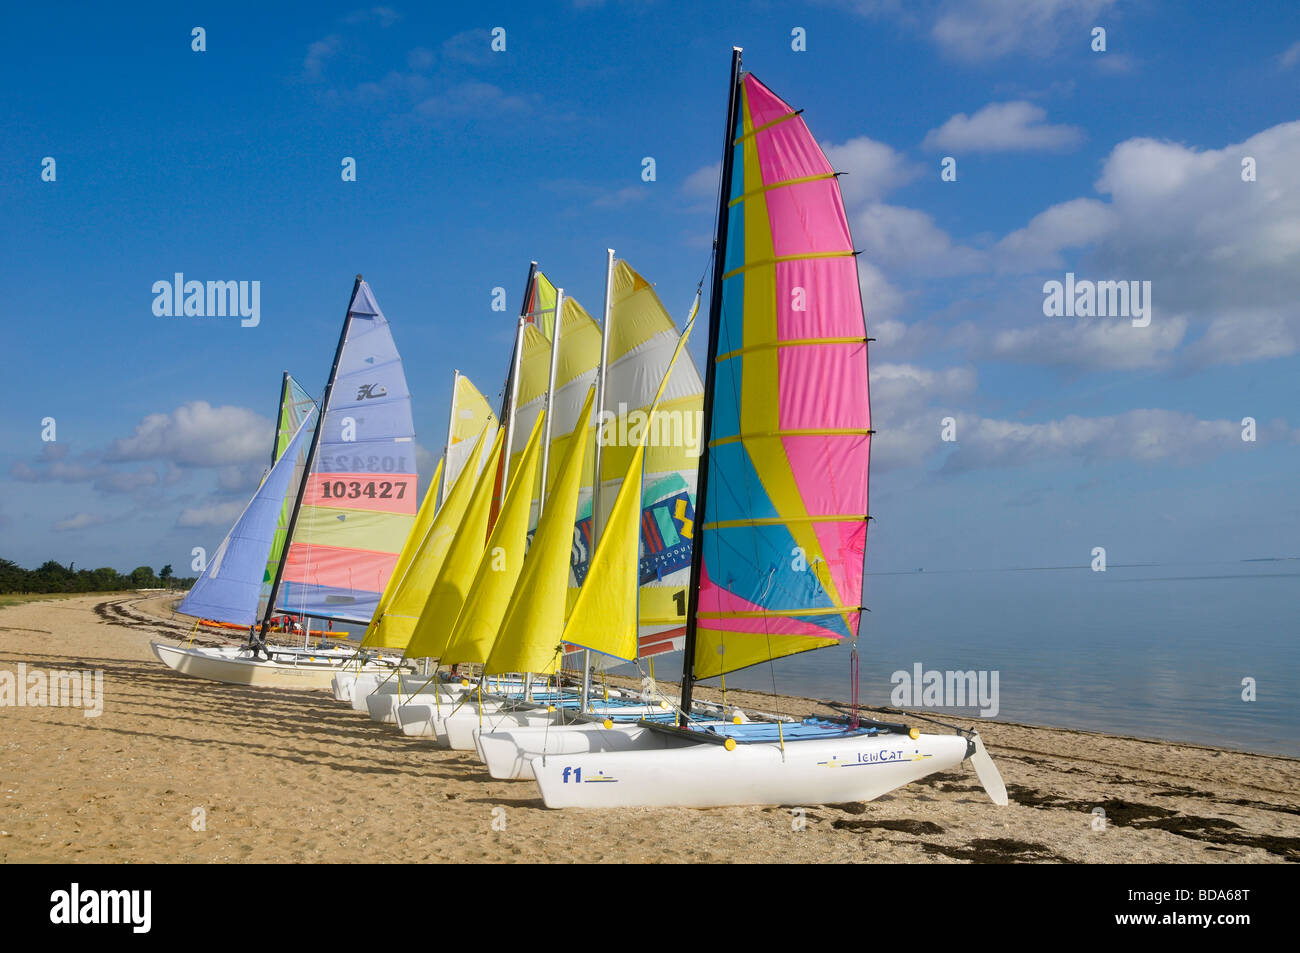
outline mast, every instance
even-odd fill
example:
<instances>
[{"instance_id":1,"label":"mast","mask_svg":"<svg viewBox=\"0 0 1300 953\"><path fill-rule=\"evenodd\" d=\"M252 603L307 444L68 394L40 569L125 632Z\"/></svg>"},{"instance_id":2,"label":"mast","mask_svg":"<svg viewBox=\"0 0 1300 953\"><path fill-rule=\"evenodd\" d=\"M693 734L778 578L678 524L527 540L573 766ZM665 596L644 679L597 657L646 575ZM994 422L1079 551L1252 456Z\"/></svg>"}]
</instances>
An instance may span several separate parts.
<instances>
[{"instance_id":1,"label":"mast","mask_svg":"<svg viewBox=\"0 0 1300 953\"><path fill-rule=\"evenodd\" d=\"M606 388L610 326L612 309L612 287L615 262L615 254L613 249L607 249L606 275L600 358L597 373L597 387L595 401L595 410L597 425L597 438L594 450L594 469L592 511L592 542L593 548L599 537L601 528L600 496L599 491L601 480L600 472L602 456L602 442L600 438Z\"/></svg>"},{"instance_id":2,"label":"mast","mask_svg":"<svg viewBox=\"0 0 1300 953\"><path fill-rule=\"evenodd\" d=\"M458 393L459 369L454 369L453 390L449 415L448 434L444 452L444 463L442 473L441 487L439 493L439 506L446 498L449 463L449 452L453 442L456 413L456 406Z\"/></svg>"},{"instance_id":3,"label":"mast","mask_svg":"<svg viewBox=\"0 0 1300 953\"><path fill-rule=\"evenodd\" d=\"M607 248L606 275L600 361L598 365L595 404L596 434L594 457L592 508L592 537L591 548L593 556L601 531L601 519L600 502L601 485L603 416L606 387L609 342L612 307L613 276L615 264L615 251ZM587 711L591 685L590 650L584 649L582 655L583 676L580 698L580 711Z\"/></svg>"},{"instance_id":4,"label":"mast","mask_svg":"<svg viewBox=\"0 0 1300 953\"><path fill-rule=\"evenodd\" d=\"M539 490L537 518L539 524L545 505L552 426L554 418L553 405L557 372L559 344L562 332L562 317L564 300L564 290L557 287L547 392L544 409L545 415L542 438L541 480ZM525 701L531 701L533 697L533 673L525 673L524 692Z\"/></svg>"},{"instance_id":5,"label":"mast","mask_svg":"<svg viewBox=\"0 0 1300 953\"><path fill-rule=\"evenodd\" d=\"M562 335L561 318L565 298L563 288L556 289L555 319L551 344L550 363L547 393L545 404L545 416L542 439L541 478L539 493L538 520L544 510L548 476L549 456L552 428L554 420L554 401L560 340Z\"/></svg>"},{"instance_id":6,"label":"mast","mask_svg":"<svg viewBox=\"0 0 1300 953\"><path fill-rule=\"evenodd\" d=\"M285 400L289 384L289 373L286 369L283 373L279 404L277 411L277 419L273 442L272 467L279 458L279 444L284 422L284 412Z\"/></svg>"},{"instance_id":7,"label":"mast","mask_svg":"<svg viewBox=\"0 0 1300 953\"><path fill-rule=\"evenodd\" d=\"M303 475L296 494L294 505L286 530L285 542L278 565L259 632L259 639L265 642L265 633L274 610L298 518L320 441L338 369L351 324L354 302L363 278L357 273L328 380L321 400L318 419L304 466Z\"/></svg>"},{"instance_id":8,"label":"mast","mask_svg":"<svg viewBox=\"0 0 1300 953\"><path fill-rule=\"evenodd\" d=\"M601 538L601 436L604 426L604 386L610 362L610 317L614 311L614 248L605 248L604 253L604 316L601 322L601 360L595 372L595 447L591 480L591 554L595 555L595 545ZM578 702L578 711L587 711L591 696L591 649L582 649L582 692Z\"/></svg>"},{"instance_id":9,"label":"mast","mask_svg":"<svg viewBox=\"0 0 1300 953\"><path fill-rule=\"evenodd\" d=\"M500 471L500 485L498 489L497 509L507 490L519 385L519 378L525 321L534 286L538 263L534 260L530 262L530 266L523 295L520 314L518 318L516 340L501 413L498 419L507 427Z\"/></svg>"},{"instance_id":10,"label":"mast","mask_svg":"<svg viewBox=\"0 0 1300 953\"><path fill-rule=\"evenodd\" d=\"M729 199L732 188L733 140L739 101L739 82L742 48L733 47L730 75L729 99L724 143L711 290L705 388L703 400L702 438L698 466L695 509L696 535L693 541L681 689L680 726L688 726L692 700L700 591L703 563L704 519L708 481L709 441L712 428L714 394L722 302L722 282L728 221Z\"/></svg>"}]
</instances>

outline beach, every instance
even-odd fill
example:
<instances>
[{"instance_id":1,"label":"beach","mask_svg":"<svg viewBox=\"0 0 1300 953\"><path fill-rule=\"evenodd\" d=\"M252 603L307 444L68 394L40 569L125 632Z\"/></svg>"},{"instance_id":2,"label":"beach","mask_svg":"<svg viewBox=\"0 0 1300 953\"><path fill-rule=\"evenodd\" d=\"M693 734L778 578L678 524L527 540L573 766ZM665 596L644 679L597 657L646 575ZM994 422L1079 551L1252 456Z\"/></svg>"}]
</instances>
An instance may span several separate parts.
<instances>
[{"instance_id":1,"label":"beach","mask_svg":"<svg viewBox=\"0 0 1300 953\"><path fill-rule=\"evenodd\" d=\"M150 640L180 642L191 627L170 611L177 594L125 594L36 601L0 608L0 671L103 671L102 713L90 718L82 707L0 707L0 861L9 862L729 862L1010 862L1275 863L1300 861L1300 760L1200 746L984 720L977 725L1007 784L1011 805L998 809L985 795L968 764L909 785L873 802L788 808L669 809L548 811L532 782L493 781L473 754L440 750L429 740L408 738L319 692L244 688L180 676L153 658ZM814 700L730 691L728 703L768 712L831 712Z\"/></svg>"}]
</instances>

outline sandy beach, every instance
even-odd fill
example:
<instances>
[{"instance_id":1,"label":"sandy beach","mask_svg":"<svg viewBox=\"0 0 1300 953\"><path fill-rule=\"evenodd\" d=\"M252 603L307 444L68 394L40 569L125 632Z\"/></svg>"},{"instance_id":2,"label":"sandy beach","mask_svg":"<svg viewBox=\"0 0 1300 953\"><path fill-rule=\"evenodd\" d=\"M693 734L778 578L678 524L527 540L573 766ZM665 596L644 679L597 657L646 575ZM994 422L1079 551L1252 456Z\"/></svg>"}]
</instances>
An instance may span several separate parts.
<instances>
[{"instance_id":1,"label":"sandy beach","mask_svg":"<svg viewBox=\"0 0 1300 953\"><path fill-rule=\"evenodd\" d=\"M471 754L446 751L373 722L321 692L251 689L186 678L167 669L150 654L149 640L180 641L189 627L171 619L171 597L127 594L30 602L0 609L0 670L103 670L103 714L94 718L73 707L0 707L0 862L592 862L1026 862L1271 863L1300 861L1300 760L1067 730L983 721L979 728L1007 783L1012 805L998 809L986 797L968 766L912 784L869 804L809 805L801 831L788 808L548 812L530 782L494 782ZM729 702L766 711L819 711L816 701L732 692ZM1094 829L1095 808L1107 815L1105 830Z\"/></svg>"}]
</instances>

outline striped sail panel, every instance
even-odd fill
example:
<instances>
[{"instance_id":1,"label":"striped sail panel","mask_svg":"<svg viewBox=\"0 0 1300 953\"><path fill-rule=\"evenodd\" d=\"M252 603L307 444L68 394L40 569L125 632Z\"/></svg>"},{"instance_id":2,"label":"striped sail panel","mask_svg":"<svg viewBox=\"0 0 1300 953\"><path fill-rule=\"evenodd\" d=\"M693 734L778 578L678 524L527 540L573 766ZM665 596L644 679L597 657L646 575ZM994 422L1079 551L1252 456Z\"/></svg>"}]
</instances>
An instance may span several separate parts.
<instances>
[{"instance_id":1,"label":"striped sail panel","mask_svg":"<svg viewBox=\"0 0 1300 953\"><path fill-rule=\"evenodd\" d=\"M709 458L709 493L701 531L705 572L701 581L695 675L703 679L856 636L859 619L866 531L870 429L865 325L849 228L834 171L800 116L750 74L742 79L732 155L732 173Z\"/></svg>"},{"instance_id":2,"label":"striped sail panel","mask_svg":"<svg viewBox=\"0 0 1300 953\"><path fill-rule=\"evenodd\" d=\"M616 262L611 299L609 357L601 438L601 512L608 515L644 439L644 467L637 472L641 484L639 553L635 558L639 588L639 638L648 646L672 638L680 650L684 628L694 526L695 487L701 442L703 381L688 353L673 362L682 336L651 284L625 261ZM589 572L594 536L590 497L585 491L580 500L570 583L572 605ZM658 409L652 420L648 412L662 386Z\"/></svg>"},{"instance_id":3,"label":"striped sail panel","mask_svg":"<svg viewBox=\"0 0 1300 953\"><path fill-rule=\"evenodd\" d=\"M268 474L179 607L182 613L229 623L252 625L257 619L264 567L273 539L279 512L287 495L295 465L305 445L313 413L300 427Z\"/></svg>"},{"instance_id":4,"label":"striped sail panel","mask_svg":"<svg viewBox=\"0 0 1300 953\"><path fill-rule=\"evenodd\" d=\"M465 375L457 375L451 413L448 444L446 454L446 483L448 487L454 484L470 458L476 439L486 426L491 426L491 431L481 453L485 455L492 451L497 419L487 400ZM479 458L478 467L482 467L483 459Z\"/></svg>"},{"instance_id":5,"label":"striped sail panel","mask_svg":"<svg viewBox=\"0 0 1300 953\"><path fill-rule=\"evenodd\" d=\"M446 556L459 532L477 480L477 471L468 467L463 470L434 517L389 597L382 612L377 612L367 628L362 644L375 647L405 648L413 632L430 590L437 578ZM487 441L489 427L484 425L474 446L475 457Z\"/></svg>"},{"instance_id":6,"label":"striped sail panel","mask_svg":"<svg viewBox=\"0 0 1300 953\"><path fill-rule=\"evenodd\" d=\"M645 426L612 503L603 513L599 537L591 560L583 566L585 576L565 625L564 642L602 654L612 660L630 661L638 656L641 636L638 589L645 584L643 554L650 544L646 537L648 532L661 542L654 508L644 508L644 461L652 427ZM674 367L679 365L688 334L681 334L658 388L651 398L646 416L654 421L663 395L674 375ZM664 626L656 626L648 635L654 643L663 642ZM689 576L689 542L687 538L687 572Z\"/></svg>"},{"instance_id":7,"label":"striped sail panel","mask_svg":"<svg viewBox=\"0 0 1300 953\"><path fill-rule=\"evenodd\" d=\"M411 402L401 361L387 322L366 282L360 282L351 305L347 334L342 347L329 406L325 409L318 448L290 546L278 608L298 614L367 623L372 619L419 507ZM346 575L339 572L339 551L355 550L357 556Z\"/></svg>"},{"instance_id":8,"label":"striped sail panel","mask_svg":"<svg viewBox=\"0 0 1300 953\"><path fill-rule=\"evenodd\" d=\"M278 461L298 430L300 425L315 409L315 402L292 376L286 374L284 391L278 416L278 424L275 443L275 460ZM283 552L292 505L302 478L306 454L300 451L298 461L291 476L289 488L281 508L272 545L264 571L261 601L263 607L270 594L270 589ZM304 445L310 442L310 432Z\"/></svg>"},{"instance_id":9,"label":"striped sail panel","mask_svg":"<svg viewBox=\"0 0 1300 953\"><path fill-rule=\"evenodd\" d=\"M496 474L504 438L504 431L494 427L495 433L485 464L478 475L461 523L432 584L425 592L423 602L406 648L406 655L413 658L438 658L442 655L483 555L488 533L489 519Z\"/></svg>"},{"instance_id":10,"label":"striped sail panel","mask_svg":"<svg viewBox=\"0 0 1300 953\"><path fill-rule=\"evenodd\" d=\"M500 627L500 633L483 668L487 675L517 672L552 673L558 669L562 653L562 639L567 608L567 582L575 520L586 446L586 440L572 440L567 449L528 550ZM595 391L589 391L574 427L576 433L586 433Z\"/></svg>"},{"instance_id":11,"label":"striped sail panel","mask_svg":"<svg viewBox=\"0 0 1300 953\"><path fill-rule=\"evenodd\" d=\"M486 661L494 646L525 558L531 508L530 488L534 486L540 459L541 436L545 413L537 418L518 467L512 469L509 484L500 510L441 658L442 664L481 663Z\"/></svg>"}]
</instances>

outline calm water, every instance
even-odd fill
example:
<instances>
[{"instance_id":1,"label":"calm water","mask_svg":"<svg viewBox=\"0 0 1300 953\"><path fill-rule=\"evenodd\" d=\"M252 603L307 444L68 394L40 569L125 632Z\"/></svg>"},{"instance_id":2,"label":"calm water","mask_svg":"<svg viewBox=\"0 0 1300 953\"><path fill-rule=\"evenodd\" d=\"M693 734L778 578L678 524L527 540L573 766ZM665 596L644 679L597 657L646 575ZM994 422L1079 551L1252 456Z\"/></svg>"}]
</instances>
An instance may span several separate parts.
<instances>
[{"instance_id":1,"label":"calm water","mask_svg":"<svg viewBox=\"0 0 1300 953\"><path fill-rule=\"evenodd\" d=\"M889 705L892 673L922 663L927 670L998 670L1000 695L998 718L1300 756L1300 708L1295 697L1300 685L1300 560L1203 565L1112 567L1102 574L1085 569L879 574L868 576L867 605L860 643L863 703ZM807 653L729 676L728 687L772 690L774 677L778 692L848 700L849 651L838 647ZM660 678L679 671L680 655L656 663ZM1242 701L1242 678L1255 678L1257 701ZM964 722L976 717L975 709L963 709Z\"/></svg>"}]
</instances>

